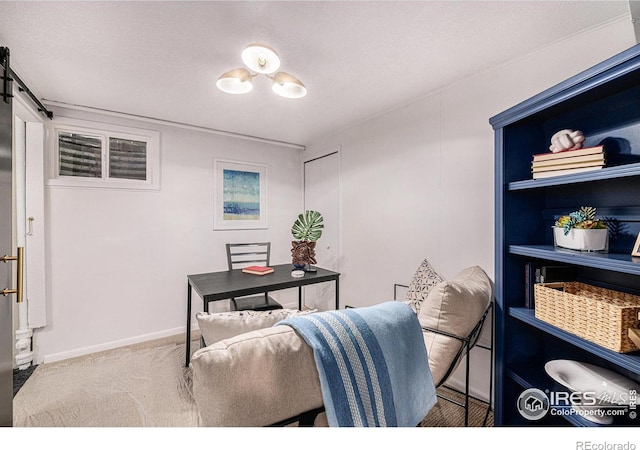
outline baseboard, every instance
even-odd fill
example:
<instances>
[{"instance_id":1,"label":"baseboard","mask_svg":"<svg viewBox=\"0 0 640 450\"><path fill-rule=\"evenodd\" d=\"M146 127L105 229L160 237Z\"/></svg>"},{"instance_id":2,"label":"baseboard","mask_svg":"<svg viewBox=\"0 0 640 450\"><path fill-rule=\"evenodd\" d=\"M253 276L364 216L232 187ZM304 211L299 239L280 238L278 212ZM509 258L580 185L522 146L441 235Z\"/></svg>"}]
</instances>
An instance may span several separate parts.
<instances>
[{"instance_id":1,"label":"baseboard","mask_svg":"<svg viewBox=\"0 0 640 450\"><path fill-rule=\"evenodd\" d=\"M129 338L105 343L97 345L84 347L62 352L45 355L44 354L42 363L50 363L94 353L113 349L129 345L141 343L148 341L176 335L185 333L185 328L183 327L176 328L148 334L136 336ZM192 328L197 330L197 327Z\"/></svg>"},{"instance_id":2,"label":"baseboard","mask_svg":"<svg viewBox=\"0 0 640 450\"><path fill-rule=\"evenodd\" d=\"M33 362L38 364L43 363L49 363L63 360L86 355L92 353L109 350L116 348L162 338L185 333L183 326L176 328L148 334L136 336L129 338L105 343L93 346L84 347L62 352L45 355ZM284 303L283 307L289 309L297 309L297 302L292 302L288 303ZM197 321L192 321L192 331L198 330Z\"/></svg>"}]
</instances>

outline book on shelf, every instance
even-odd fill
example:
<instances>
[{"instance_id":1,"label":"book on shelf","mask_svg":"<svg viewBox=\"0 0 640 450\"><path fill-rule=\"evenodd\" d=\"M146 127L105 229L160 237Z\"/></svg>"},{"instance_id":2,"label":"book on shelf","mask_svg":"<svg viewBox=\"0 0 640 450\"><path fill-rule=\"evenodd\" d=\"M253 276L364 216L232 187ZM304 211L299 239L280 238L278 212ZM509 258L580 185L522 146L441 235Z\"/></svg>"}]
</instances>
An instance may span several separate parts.
<instances>
[{"instance_id":1,"label":"book on shelf","mask_svg":"<svg viewBox=\"0 0 640 450\"><path fill-rule=\"evenodd\" d=\"M556 160L577 157L587 155L593 155L604 154L604 146L600 146L588 147L579 149L560 152L555 153L549 152L538 154L533 154L533 161L536 162L552 160Z\"/></svg>"},{"instance_id":2,"label":"book on shelf","mask_svg":"<svg viewBox=\"0 0 640 450\"><path fill-rule=\"evenodd\" d=\"M539 277L539 265L532 262L525 262L525 296L524 307L530 309L534 309L535 302L534 295L534 284L538 282L536 276L537 273Z\"/></svg>"},{"instance_id":3,"label":"book on shelf","mask_svg":"<svg viewBox=\"0 0 640 450\"><path fill-rule=\"evenodd\" d=\"M242 272L257 275L264 275L275 272L274 271L273 267L262 266L249 266L242 269Z\"/></svg>"},{"instance_id":4,"label":"book on shelf","mask_svg":"<svg viewBox=\"0 0 640 450\"><path fill-rule=\"evenodd\" d=\"M559 282L576 281L577 269L572 266L541 266L538 273L536 273L536 282L543 283Z\"/></svg>"},{"instance_id":5,"label":"book on shelf","mask_svg":"<svg viewBox=\"0 0 640 450\"><path fill-rule=\"evenodd\" d=\"M536 173L552 171L558 170L573 169L577 168L594 167L604 167L604 161L593 161L591 162L587 162L571 164L553 165L554 166L536 167L532 168L532 173Z\"/></svg>"},{"instance_id":6,"label":"book on shelf","mask_svg":"<svg viewBox=\"0 0 640 450\"><path fill-rule=\"evenodd\" d=\"M533 179L545 178L563 175L567 175L580 173L592 171L601 169L603 166L595 166L591 167L587 167L567 169L563 169L553 170L542 172L533 172Z\"/></svg>"},{"instance_id":7,"label":"book on shelf","mask_svg":"<svg viewBox=\"0 0 640 450\"><path fill-rule=\"evenodd\" d=\"M535 302L534 285L538 283L564 282L576 280L577 272L576 268L572 266L548 266L529 261L524 264L525 272L525 292L524 307L530 309L535 309Z\"/></svg>"},{"instance_id":8,"label":"book on shelf","mask_svg":"<svg viewBox=\"0 0 640 450\"><path fill-rule=\"evenodd\" d=\"M569 168L591 165L605 165L605 158L603 153L599 155L587 155L570 158L563 158L555 160L549 160L537 162L536 161L532 162L532 168L535 172L536 169L541 170L549 170L546 168Z\"/></svg>"}]
</instances>

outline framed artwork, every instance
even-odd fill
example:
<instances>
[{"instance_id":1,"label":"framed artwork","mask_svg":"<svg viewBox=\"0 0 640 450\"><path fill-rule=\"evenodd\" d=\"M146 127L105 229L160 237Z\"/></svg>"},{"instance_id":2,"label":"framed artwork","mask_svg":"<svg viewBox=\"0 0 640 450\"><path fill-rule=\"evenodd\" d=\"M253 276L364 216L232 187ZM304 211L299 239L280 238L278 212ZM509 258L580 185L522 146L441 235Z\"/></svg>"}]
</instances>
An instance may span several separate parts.
<instances>
[{"instance_id":1,"label":"framed artwork","mask_svg":"<svg viewBox=\"0 0 640 450\"><path fill-rule=\"evenodd\" d=\"M267 166L259 164L222 160L215 159L214 164L214 230L251 229L266 229L268 225L267 220Z\"/></svg>"},{"instance_id":2,"label":"framed artwork","mask_svg":"<svg viewBox=\"0 0 640 450\"><path fill-rule=\"evenodd\" d=\"M639 233L637 238L633 249L631 255L640 257L640 233Z\"/></svg>"}]
</instances>

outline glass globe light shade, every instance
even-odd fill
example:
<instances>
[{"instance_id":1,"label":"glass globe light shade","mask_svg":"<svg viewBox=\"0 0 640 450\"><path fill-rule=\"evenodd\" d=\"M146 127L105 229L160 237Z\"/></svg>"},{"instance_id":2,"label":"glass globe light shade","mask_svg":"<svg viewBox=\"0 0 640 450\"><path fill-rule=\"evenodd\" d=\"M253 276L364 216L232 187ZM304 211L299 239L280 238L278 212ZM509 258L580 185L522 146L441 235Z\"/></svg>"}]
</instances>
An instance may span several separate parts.
<instances>
[{"instance_id":1,"label":"glass globe light shade","mask_svg":"<svg viewBox=\"0 0 640 450\"><path fill-rule=\"evenodd\" d=\"M280 60L278 55L275 50L268 46L261 44L248 44L242 52L242 60L247 67L254 72L262 74L270 74L276 72L280 66Z\"/></svg>"},{"instance_id":2,"label":"glass globe light shade","mask_svg":"<svg viewBox=\"0 0 640 450\"><path fill-rule=\"evenodd\" d=\"M225 73L219 77L216 83L217 87L224 92L232 94L242 94L250 92L253 88L252 77L249 71L243 68L237 68L239 69L234 69Z\"/></svg>"},{"instance_id":3,"label":"glass globe light shade","mask_svg":"<svg viewBox=\"0 0 640 450\"><path fill-rule=\"evenodd\" d=\"M303 97L307 94L307 90L302 82L290 74L283 72L278 72L273 78L272 90L278 95L288 98L299 98Z\"/></svg>"}]
</instances>

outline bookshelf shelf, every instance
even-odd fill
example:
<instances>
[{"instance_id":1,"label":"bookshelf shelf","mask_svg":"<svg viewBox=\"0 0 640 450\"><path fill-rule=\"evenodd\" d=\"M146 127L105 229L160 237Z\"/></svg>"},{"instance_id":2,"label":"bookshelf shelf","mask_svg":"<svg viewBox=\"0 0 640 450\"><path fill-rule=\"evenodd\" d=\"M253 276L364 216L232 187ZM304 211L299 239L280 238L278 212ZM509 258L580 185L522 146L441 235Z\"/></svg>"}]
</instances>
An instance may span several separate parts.
<instances>
[{"instance_id":1,"label":"bookshelf shelf","mask_svg":"<svg viewBox=\"0 0 640 450\"><path fill-rule=\"evenodd\" d=\"M640 372L640 353L636 352L627 354L623 354L612 351L572 334L536 318L534 309L511 307L508 311L508 315L542 331L589 352L597 355L604 360L608 361L622 368L636 372Z\"/></svg>"},{"instance_id":2,"label":"bookshelf shelf","mask_svg":"<svg viewBox=\"0 0 640 450\"><path fill-rule=\"evenodd\" d=\"M512 245L507 247L510 254L516 255L581 266L613 271L623 273L635 275L640 275L640 257L633 257L629 254L605 253L585 253L571 250L559 249L551 245Z\"/></svg>"},{"instance_id":3,"label":"bookshelf shelf","mask_svg":"<svg viewBox=\"0 0 640 450\"><path fill-rule=\"evenodd\" d=\"M634 163L618 166L610 167L606 167L596 171L570 175L563 175L555 177L543 179L529 179L507 183L507 191L513 191L543 188L551 186L560 186L569 184L582 183L628 177L640 176L640 163Z\"/></svg>"},{"instance_id":4,"label":"bookshelf shelf","mask_svg":"<svg viewBox=\"0 0 640 450\"><path fill-rule=\"evenodd\" d=\"M579 281L635 293L640 289L640 258L631 256L633 245L640 230L640 84L640 44L491 118L495 139L495 202L496 225L495 245L496 349L495 372L495 410L494 421L496 426L591 426L595 424L576 415L530 420L516 408L518 398L527 388L552 389L559 388L543 369L546 362L555 359L570 359L602 366L640 383L640 351L624 354L612 351L537 319L530 300L525 278L531 278L530 266L568 266L573 268ZM581 130L585 137L584 147L604 146L606 167L588 172L532 180L531 166L533 155L547 152L551 135L562 129ZM610 237L609 253L587 253L554 247L551 227L557 216L578 210L581 206L592 206L617 229ZM640 427L640 417L633 424Z\"/></svg>"}]
</instances>

